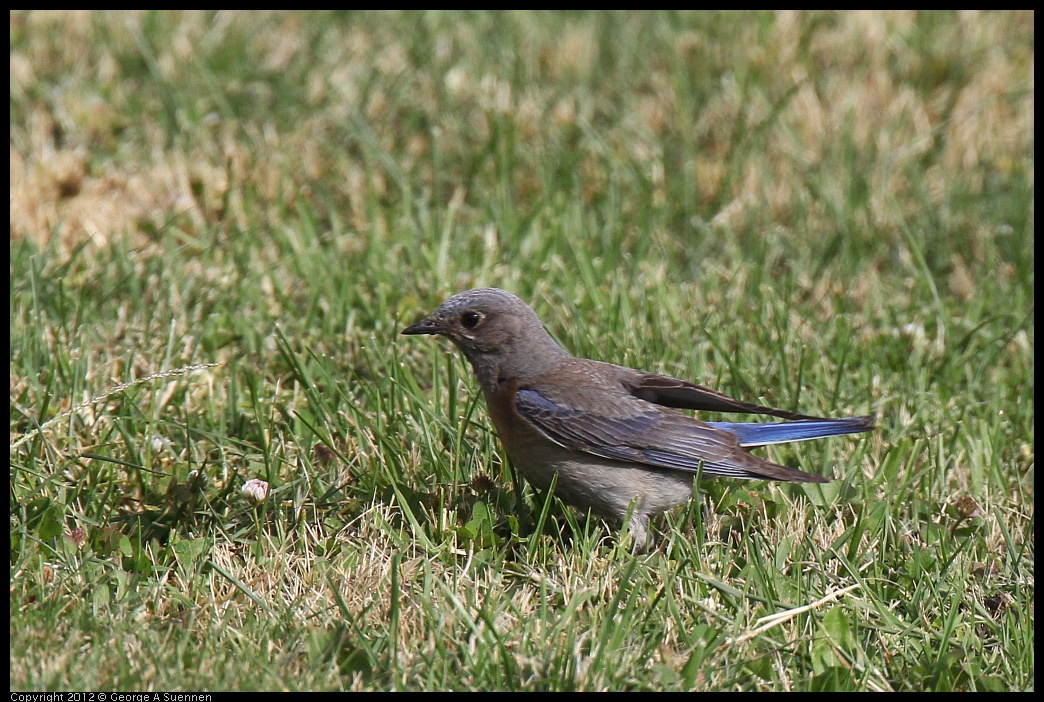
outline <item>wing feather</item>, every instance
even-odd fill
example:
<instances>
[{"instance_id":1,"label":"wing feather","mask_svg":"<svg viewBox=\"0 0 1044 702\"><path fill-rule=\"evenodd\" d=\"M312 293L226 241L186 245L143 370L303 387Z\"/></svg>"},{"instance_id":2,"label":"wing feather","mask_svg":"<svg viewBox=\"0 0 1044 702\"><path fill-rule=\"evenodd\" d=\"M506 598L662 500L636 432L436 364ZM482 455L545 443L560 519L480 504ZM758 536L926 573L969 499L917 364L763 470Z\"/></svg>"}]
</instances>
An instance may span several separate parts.
<instances>
[{"instance_id":1,"label":"wing feather","mask_svg":"<svg viewBox=\"0 0 1044 702\"><path fill-rule=\"evenodd\" d=\"M521 416L548 438L563 447L608 459L696 473L702 467L704 474L738 478L783 480L809 482L825 482L824 478L774 464L745 452L734 434L679 413L666 410L629 395L607 397L598 411L580 409L555 396L553 389L524 387L516 392L515 407Z\"/></svg>"}]
</instances>

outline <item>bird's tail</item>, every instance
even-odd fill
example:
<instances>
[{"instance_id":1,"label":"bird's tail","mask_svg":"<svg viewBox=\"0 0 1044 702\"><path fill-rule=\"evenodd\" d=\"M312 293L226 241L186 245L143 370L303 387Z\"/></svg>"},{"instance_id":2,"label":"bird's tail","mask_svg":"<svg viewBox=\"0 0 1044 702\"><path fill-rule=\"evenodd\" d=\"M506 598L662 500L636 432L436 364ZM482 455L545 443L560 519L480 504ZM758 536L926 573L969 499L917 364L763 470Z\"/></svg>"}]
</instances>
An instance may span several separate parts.
<instances>
[{"instance_id":1,"label":"bird's tail","mask_svg":"<svg viewBox=\"0 0 1044 702\"><path fill-rule=\"evenodd\" d=\"M729 422L706 422L711 426L717 429L726 431L738 437L742 447L751 448L773 444L793 442L868 431L874 428L874 416L865 416L831 419L803 420L796 421L761 423Z\"/></svg>"}]
</instances>

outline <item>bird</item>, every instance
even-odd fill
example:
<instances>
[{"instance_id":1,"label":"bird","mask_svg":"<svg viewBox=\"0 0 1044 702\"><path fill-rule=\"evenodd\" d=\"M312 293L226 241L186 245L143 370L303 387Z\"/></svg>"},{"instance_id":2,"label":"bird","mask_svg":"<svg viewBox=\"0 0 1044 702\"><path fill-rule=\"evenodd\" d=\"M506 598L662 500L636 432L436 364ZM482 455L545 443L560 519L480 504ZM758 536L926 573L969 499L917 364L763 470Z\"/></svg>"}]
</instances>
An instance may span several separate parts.
<instances>
[{"instance_id":1,"label":"bird","mask_svg":"<svg viewBox=\"0 0 1044 702\"><path fill-rule=\"evenodd\" d=\"M651 546L650 519L690 499L696 474L716 477L813 483L829 482L828 478L773 463L748 452L755 447L870 431L874 428L874 415L831 418L804 415L741 401L685 380L574 356L552 338L534 311L518 296L498 288L475 288L451 296L425 318L401 330L403 335L438 335L448 338L470 362L500 440L514 468L537 490L546 492L554 485L554 494L567 504L593 513L618 527L628 526L635 552L644 552ZM677 410L767 415L788 421L762 422L702 421Z\"/></svg>"}]
</instances>

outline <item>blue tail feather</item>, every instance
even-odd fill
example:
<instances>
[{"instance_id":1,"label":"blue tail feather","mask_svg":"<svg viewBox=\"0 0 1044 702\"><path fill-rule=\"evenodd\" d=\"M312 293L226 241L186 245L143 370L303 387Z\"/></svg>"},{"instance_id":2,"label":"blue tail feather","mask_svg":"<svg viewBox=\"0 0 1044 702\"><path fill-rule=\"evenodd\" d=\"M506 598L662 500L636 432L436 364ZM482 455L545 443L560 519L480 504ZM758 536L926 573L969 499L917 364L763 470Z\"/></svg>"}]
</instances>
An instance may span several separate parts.
<instances>
[{"instance_id":1,"label":"blue tail feather","mask_svg":"<svg viewBox=\"0 0 1044 702\"><path fill-rule=\"evenodd\" d=\"M863 432L873 428L873 416L868 416L835 419L807 420L761 423L727 422L707 422L711 427L731 433L739 437L741 447L748 448L783 443L800 441Z\"/></svg>"}]
</instances>

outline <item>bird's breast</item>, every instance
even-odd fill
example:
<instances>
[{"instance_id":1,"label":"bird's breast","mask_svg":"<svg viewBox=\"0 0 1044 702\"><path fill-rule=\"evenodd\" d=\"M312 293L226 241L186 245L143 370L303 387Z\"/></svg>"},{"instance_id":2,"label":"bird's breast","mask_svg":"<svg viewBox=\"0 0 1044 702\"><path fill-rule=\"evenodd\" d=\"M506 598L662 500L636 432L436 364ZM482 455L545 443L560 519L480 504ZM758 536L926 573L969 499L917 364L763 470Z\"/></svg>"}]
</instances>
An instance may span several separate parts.
<instances>
[{"instance_id":1,"label":"bird's breast","mask_svg":"<svg viewBox=\"0 0 1044 702\"><path fill-rule=\"evenodd\" d=\"M485 393L489 412L495 426L498 435L508 452L514 458L515 448L537 438L547 440L519 414L515 405L515 397L520 384L518 380L504 380Z\"/></svg>"}]
</instances>

